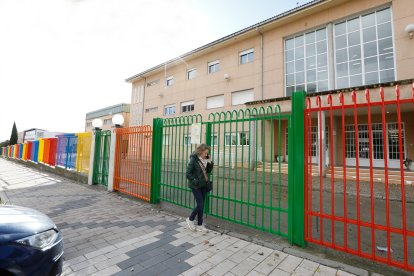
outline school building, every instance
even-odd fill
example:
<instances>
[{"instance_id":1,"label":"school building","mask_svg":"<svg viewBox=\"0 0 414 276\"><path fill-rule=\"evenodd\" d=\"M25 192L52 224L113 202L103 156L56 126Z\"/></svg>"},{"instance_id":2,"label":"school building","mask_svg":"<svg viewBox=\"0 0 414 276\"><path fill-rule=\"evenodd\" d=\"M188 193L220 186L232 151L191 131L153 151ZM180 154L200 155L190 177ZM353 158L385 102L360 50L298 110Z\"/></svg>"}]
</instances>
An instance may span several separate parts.
<instances>
[{"instance_id":1,"label":"school building","mask_svg":"<svg viewBox=\"0 0 414 276\"><path fill-rule=\"evenodd\" d=\"M414 61L414 41L413 37L414 5L410 0L315 0L217 40L126 79L132 85L130 126L152 124L153 117L163 118L196 114L200 114L206 119L210 113L239 109L279 104L283 113L290 112L290 97L293 91L305 90L311 97L312 108L317 106L316 97L320 95L322 107L327 105L326 94L334 93L334 101L338 103L338 93L343 92L346 103L351 104L351 90L356 89L358 103L365 103L365 88L371 88L371 102L381 101L378 87L383 84L386 99L395 99L395 84L400 83L401 98L412 98L412 88ZM386 110L387 123L385 132L381 123L381 109L377 106L371 110L372 118L373 167L383 167L385 157L390 168L399 168L400 162L397 115L395 107ZM360 166L369 166L369 149L367 115L358 113L358 147L355 146L354 114L348 113L345 122L346 165L353 166L358 155ZM401 110L403 153L404 157L414 158L414 135L413 104L403 104ZM340 137L341 119L339 110L335 110L332 130L335 136L333 145L326 141L326 164L342 165L342 149ZM317 137L319 127L329 133L328 118L321 126L319 118L314 117L311 132L313 162L317 163L318 153ZM277 156L266 156L267 161L272 162L277 158L288 159L287 134L287 122L283 122L281 132L282 152ZM227 134L227 145L244 146L247 142L245 133L240 132ZM334 147L334 161L328 153L330 147ZM384 154L384 140L388 148ZM274 125L275 134L279 126ZM278 135L274 135L275 143Z\"/></svg>"}]
</instances>

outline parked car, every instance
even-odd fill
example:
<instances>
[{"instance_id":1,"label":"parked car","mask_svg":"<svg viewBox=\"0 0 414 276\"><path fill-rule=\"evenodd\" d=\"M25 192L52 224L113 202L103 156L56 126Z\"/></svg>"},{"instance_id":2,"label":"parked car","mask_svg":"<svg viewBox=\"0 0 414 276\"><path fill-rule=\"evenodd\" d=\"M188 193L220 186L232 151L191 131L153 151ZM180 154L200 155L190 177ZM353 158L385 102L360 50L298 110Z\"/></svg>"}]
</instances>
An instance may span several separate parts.
<instances>
[{"instance_id":1,"label":"parked car","mask_svg":"<svg viewBox=\"0 0 414 276\"><path fill-rule=\"evenodd\" d=\"M42 213L32 209L18 206L8 205L0 205L0 275L60 275L62 271L63 259L63 239L62 234L50 218Z\"/></svg>"}]
</instances>

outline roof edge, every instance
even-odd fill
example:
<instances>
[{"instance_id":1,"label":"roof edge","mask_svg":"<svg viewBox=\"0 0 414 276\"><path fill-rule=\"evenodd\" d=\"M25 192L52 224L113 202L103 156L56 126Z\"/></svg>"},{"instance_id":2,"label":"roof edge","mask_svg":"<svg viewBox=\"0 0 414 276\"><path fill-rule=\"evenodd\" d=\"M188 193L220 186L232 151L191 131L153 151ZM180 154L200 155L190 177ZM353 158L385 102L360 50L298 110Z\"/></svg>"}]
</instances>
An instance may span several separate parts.
<instances>
[{"instance_id":1,"label":"roof edge","mask_svg":"<svg viewBox=\"0 0 414 276\"><path fill-rule=\"evenodd\" d=\"M165 62L125 79L125 82L129 83L138 78L144 78L143 74L144 75L150 72L160 68L166 65L201 51L228 40L232 38L246 33L261 27L272 22L276 21L300 11L310 7L327 1L329 0L314 0L279 14L275 16L240 30L231 34L218 39L214 41L197 48L175 58L169 60Z\"/></svg>"}]
</instances>

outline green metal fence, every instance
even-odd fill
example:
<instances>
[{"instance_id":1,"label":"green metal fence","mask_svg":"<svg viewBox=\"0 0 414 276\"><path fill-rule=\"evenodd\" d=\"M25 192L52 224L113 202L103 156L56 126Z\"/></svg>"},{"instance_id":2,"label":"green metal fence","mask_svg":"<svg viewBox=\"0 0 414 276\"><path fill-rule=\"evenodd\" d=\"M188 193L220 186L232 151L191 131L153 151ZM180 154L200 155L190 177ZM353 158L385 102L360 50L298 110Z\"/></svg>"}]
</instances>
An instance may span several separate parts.
<instances>
[{"instance_id":1,"label":"green metal fence","mask_svg":"<svg viewBox=\"0 0 414 276\"><path fill-rule=\"evenodd\" d=\"M214 169L209 177L213 184L213 191L207 195L205 210L206 214L229 221L252 227L288 238L293 243L305 245L300 233L295 234L294 225L303 224L303 215L296 211L293 200L299 200L296 194L290 193L299 187L293 186L293 178L288 180L287 161L294 163L294 158L287 158L287 153L301 154L299 150L289 144L289 152L285 144L287 128L293 137L288 139L290 143L294 143L298 140L293 141L295 135L300 135L294 128L290 113L282 113L279 106L270 106L243 110L236 110L210 114L206 120L200 115L196 115L163 119L154 119L153 161L152 174L153 180L152 203L163 201L187 208L193 208L195 203L185 176L186 168L190 155L197 145L192 140L191 130L196 126L201 129L201 143L211 144L211 155L215 165ZM296 93L298 100L303 102L300 113L303 117L304 99L304 93ZM297 214L294 220L291 213L294 208ZM303 139L303 123L302 125L302 141ZM289 172L294 169L289 166ZM301 193L300 186L297 195ZM299 158L303 159L303 153ZM301 184L303 191L303 180Z\"/></svg>"},{"instance_id":2,"label":"green metal fence","mask_svg":"<svg viewBox=\"0 0 414 276\"><path fill-rule=\"evenodd\" d=\"M111 133L108 129L108 131L100 131L96 132L95 137L95 146L94 161L93 180L93 184L100 184L106 186L108 185L109 160L110 155Z\"/></svg>"}]
</instances>

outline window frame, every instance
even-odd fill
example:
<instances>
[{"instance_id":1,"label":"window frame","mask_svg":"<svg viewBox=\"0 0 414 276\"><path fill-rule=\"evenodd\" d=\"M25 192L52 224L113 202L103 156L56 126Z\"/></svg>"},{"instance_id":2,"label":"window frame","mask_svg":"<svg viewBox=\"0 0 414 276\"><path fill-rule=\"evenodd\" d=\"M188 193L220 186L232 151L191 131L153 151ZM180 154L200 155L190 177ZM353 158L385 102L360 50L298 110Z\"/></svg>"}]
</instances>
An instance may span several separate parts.
<instances>
[{"instance_id":1,"label":"window frame","mask_svg":"<svg viewBox=\"0 0 414 276\"><path fill-rule=\"evenodd\" d=\"M191 80L195 78L197 73L197 69L195 68L191 68L193 69L188 69L186 73L186 78L187 80ZM191 79L190 77L190 73L193 72L194 72L194 75Z\"/></svg>"},{"instance_id":2,"label":"window frame","mask_svg":"<svg viewBox=\"0 0 414 276\"><path fill-rule=\"evenodd\" d=\"M207 67L207 72L208 74L212 74L216 73L220 71L220 60L218 59L210 62L208 62ZM218 68L214 70L214 72L211 71L210 68Z\"/></svg>"},{"instance_id":3,"label":"window frame","mask_svg":"<svg viewBox=\"0 0 414 276\"><path fill-rule=\"evenodd\" d=\"M254 89L252 88L250 89L243 90L231 92L231 105L233 106L244 105L246 102L242 103L238 103L234 104L233 101L233 95L238 93L249 92L247 91L251 92L252 96L252 100L251 101L254 101ZM248 100L247 103L248 102L249 102Z\"/></svg>"},{"instance_id":4,"label":"window frame","mask_svg":"<svg viewBox=\"0 0 414 276\"><path fill-rule=\"evenodd\" d=\"M254 60L254 48L250 48L250 49L245 50L239 53L239 65L241 65L253 62ZM242 57L245 56L247 57L247 61L246 62L242 62ZM251 54L253 54L252 57L253 55L252 59L249 59L249 56Z\"/></svg>"},{"instance_id":5,"label":"window frame","mask_svg":"<svg viewBox=\"0 0 414 276\"><path fill-rule=\"evenodd\" d=\"M293 39L294 40L298 37L303 36L303 59L304 65L303 63L304 71L298 71L294 68L292 73L294 77L294 84L288 87L295 87L299 85L296 82L296 76L295 76L297 72L303 72L304 76L303 90L305 90L308 94L307 85L310 83L314 83L317 85L318 82L327 81L327 91L328 90L331 89L330 84L330 78L332 74L332 68L330 63L331 59L329 51L334 49L330 49L330 39L329 21L328 23L317 26L313 28L309 29L287 36L283 38L283 50L284 80L284 96L288 96L287 91L288 86L287 83L287 63L292 62L295 66L296 60L295 56L292 61L287 61L286 54L289 50L286 50L286 41ZM327 79L318 80L318 72L325 72L323 71L318 71L318 55L326 54ZM319 53L317 49L317 43L324 40L317 40L316 36L316 32L325 29L326 39L326 52ZM307 72L313 69L307 69L307 59L315 56L315 80L310 82L307 81ZM312 55L307 55L306 45L315 44L315 53ZM315 33L315 41L311 43L306 44L306 35L311 33ZM317 89L317 91L308 93L317 93L322 92L326 90L321 90ZM296 44L294 44L292 51L295 52L296 46ZM296 89L292 90L296 92Z\"/></svg>"},{"instance_id":6,"label":"window frame","mask_svg":"<svg viewBox=\"0 0 414 276\"><path fill-rule=\"evenodd\" d=\"M225 105L225 99L224 94L220 94L218 95L210 96L206 97L206 110L219 108L223 108ZM208 99L214 98L216 97L222 97L223 99L222 105L221 106L211 107L209 109L208 104Z\"/></svg>"},{"instance_id":7,"label":"window frame","mask_svg":"<svg viewBox=\"0 0 414 276\"><path fill-rule=\"evenodd\" d=\"M237 132L230 132L224 133L224 145L225 147L238 146L248 146L250 145L249 132L247 131L241 131ZM231 137L231 141L233 141L232 139L235 135L236 137L236 144L228 144L227 141L227 137ZM243 144L241 143L242 139L241 135L244 134L245 136L246 142Z\"/></svg>"},{"instance_id":8,"label":"window frame","mask_svg":"<svg viewBox=\"0 0 414 276\"><path fill-rule=\"evenodd\" d=\"M181 113L185 113L194 112L195 106L194 100L191 101L181 102L180 105L181 108L180 109ZM192 110L189 110L185 111L184 112L183 107L189 107L187 106L192 106Z\"/></svg>"},{"instance_id":9,"label":"window frame","mask_svg":"<svg viewBox=\"0 0 414 276\"><path fill-rule=\"evenodd\" d=\"M384 5L376 7L339 19L332 22L332 46L333 66L334 64L333 72L335 76L334 85L334 89L344 89L338 86L337 60L336 53L336 32L335 27L337 24L346 23L351 20L358 18L359 22L359 26L358 30L360 33L359 37L360 41L359 45L360 49L361 74L362 78L362 83L360 86L370 85L385 82L381 81L380 72L383 71L391 70L391 68L380 70L380 56L384 56L392 53L393 61L394 81L398 79L397 77L396 56L394 24L392 6L390 5ZM375 32L376 36L375 40L369 41L368 43L375 41L377 54L373 56L369 56L368 58L377 57L377 70L368 72L369 73L377 72L378 81L373 83L367 84L366 81L366 72L364 59L366 59L364 50L364 46L367 42L364 43L363 36L363 30L367 28L362 27L362 17L366 16L373 13L375 14L375 24L370 27L375 27ZM390 14L391 36L379 39L377 33L378 25L376 13L385 9L389 9ZM348 79L348 85L343 88L358 87L351 84L350 77L358 75L356 74L351 75L349 63L352 62L349 58L349 33L347 28L345 33L347 46L338 50L347 49L348 60L341 63L348 63L347 67L348 71L347 77ZM393 48L391 53L379 54L379 48L378 41L388 39L386 38L391 38ZM379 25L387 23L386 22Z\"/></svg>"},{"instance_id":10,"label":"window frame","mask_svg":"<svg viewBox=\"0 0 414 276\"><path fill-rule=\"evenodd\" d=\"M167 76L165 83L166 87L169 87L173 85L174 83L174 76L169 76L168 78Z\"/></svg>"},{"instance_id":11,"label":"window frame","mask_svg":"<svg viewBox=\"0 0 414 276\"><path fill-rule=\"evenodd\" d=\"M176 113L176 104L168 104L170 105L165 105L163 110L163 114L164 116L168 116L175 115ZM171 108L174 107L174 113L168 113L167 115L166 110L170 108Z\"/></svg>"}]
</instances>

